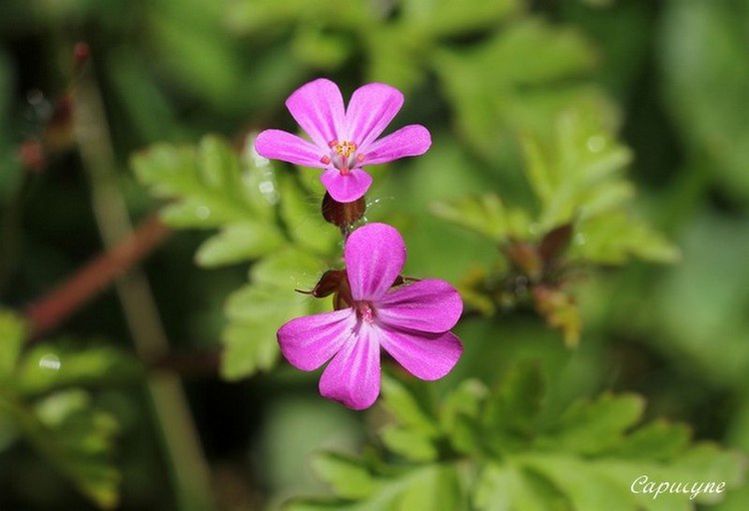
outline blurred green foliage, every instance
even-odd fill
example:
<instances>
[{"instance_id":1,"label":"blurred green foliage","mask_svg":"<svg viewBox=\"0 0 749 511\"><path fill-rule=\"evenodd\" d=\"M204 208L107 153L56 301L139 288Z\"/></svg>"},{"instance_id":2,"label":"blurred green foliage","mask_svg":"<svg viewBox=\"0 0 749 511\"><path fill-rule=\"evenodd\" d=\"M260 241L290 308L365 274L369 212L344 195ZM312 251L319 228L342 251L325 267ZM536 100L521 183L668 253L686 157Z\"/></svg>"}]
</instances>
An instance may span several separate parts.
<instances>
[{"instance_id":1,"label":"blurred green foliage","mask_svg":"<svg viewBox=\"0 0 749 511\"><path fill-rule=\"evenodd\" d=\"M102 508L115 508L119 500L118 486L121 476L114 463L113 453L115 436L118 430L117 423L111 414L95 407L90 393L80 386L100 386L108 383L133 381L139 377L139 368L133 359L116 350L102 346L71 348L64 342L57 342L55 346L41 344L21 354L21 349L26 340L26 326L21 318L9 312L0 311L0 335L2 351L0 361L0 422L3 426L0 444L0 450L7 449L17 435L22 436L66 477L70 478L79 490Z\"/></svg>"},{"instance_id":2,"label":"blurred green foliage","mask_svg":"<svg viewBox=\"0 0 749 511\"><path fill-rule=\"evenodd\" d=\"M119 182L134 218L159 207L166 223L182 231L145 266L176 354L223 347L221 374L232 383L186 374L191 405L207 452L219 509L275 508L290 497L320 492L303 467L310 465L329 484L330 496L317 501L290 500L296 509L384 508L389 509L603 509L689 509L691 504L664 496L646 502L626 491L636 470L658 477L725 479L731 489L712 510L744 511L749 494L736 453L702 442L714 440L730 448L749 450L748 196L749 132L747 39L749 4L746 0L565 0L561 2L516 0L294 0L5 1L0 18L0 304L19 309L86 262L101 246L90 211L90 188L73 149L52 145L44 129L58 98L74 81L70 52L78 39L90 43L93 57L86 70L100 83L119 169ZM293 291L311 288L322 270L339 264L340 235L318 215L321 192L316 172L266 162L251 154L251 134L266 127L296 129L282 102L301 82L328 75L348 94L367 80L389 82L405 91L406 105L392 126L421 122L432 131L434 145L426 156L377 169L366 218L397 225L409 247L407 275L443 277L459 285L474 311L459 327L466 353L454 372L442 382L425 386L388 379L385 402L363 418L322 403L315 393L315 377L277 365L276 327L290 317L326 309L329 305ZM107 293L64 325L60 339L23 348L23 321L9 313L0 322L0 509L87 509L87 504L37 461L43 458L93 502L130 509L171 509L181 500L164 489L172 469L162 458L146 397L119 384L143 380L142 370L119 351L130 338L115 298ZM42 143L43 165L31 168L22 149L29 140ZM303 453L332 446L349 448L308 462ZM63 364L58 372L39 366L42 359ZM570 350L539 319L562 331ZM117 346L74 339L104 337Z\"/></svg>"}]
</instances>

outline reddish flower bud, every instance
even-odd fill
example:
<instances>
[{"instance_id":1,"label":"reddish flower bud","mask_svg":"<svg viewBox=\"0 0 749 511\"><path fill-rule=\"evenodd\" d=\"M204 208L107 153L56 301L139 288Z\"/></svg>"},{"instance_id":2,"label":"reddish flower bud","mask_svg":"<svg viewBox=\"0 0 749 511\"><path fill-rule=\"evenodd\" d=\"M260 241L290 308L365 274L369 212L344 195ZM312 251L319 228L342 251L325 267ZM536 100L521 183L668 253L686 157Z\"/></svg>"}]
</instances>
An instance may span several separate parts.
<instances>
[{"instance_id":1,"label":"reddish flower bud","mask_svg":"<svg viewBox=\"0 0 749 511\"><path fill-rule=\"evenodd\" d=\"M572 224L565 224L549 231L542 239L538 248L538 253L546 265L553 265L568 247L570 243L572 235Z\"/></svg>"},{"instance_id":2,"label":"reddish flower bud","mask_svg":"<svg viewBox=\"0 0 749 511\"><path fill-rule=\"evenodd\" d=\"M326 221L339 227L345 233L350 232L351 228L356 222L362 218L366 210L366 201L364 196L353 202L343 203L336 201L326 192L321 205L322 214Z\"/></svg>"}]
</instances>

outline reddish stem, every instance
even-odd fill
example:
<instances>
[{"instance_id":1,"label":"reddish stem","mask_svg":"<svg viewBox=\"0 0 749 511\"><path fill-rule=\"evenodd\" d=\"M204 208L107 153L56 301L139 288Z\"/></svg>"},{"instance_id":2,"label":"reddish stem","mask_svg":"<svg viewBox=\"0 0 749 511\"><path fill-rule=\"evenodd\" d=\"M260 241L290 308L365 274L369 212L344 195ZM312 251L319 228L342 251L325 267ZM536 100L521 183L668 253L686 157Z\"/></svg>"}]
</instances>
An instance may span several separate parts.
<instances>
[{"instance_id":1,"label":"reddish stem","mask_svg":"<svg viewBox=\"0 0 749 511\"><path fill-rule=\"evenodd\" d=\"M120 277L167 239L171 232L156 216L151 216L141 223L135 230L112 249L96 257L46 294L26 307L26 315L30 326L31 338L35 338L52 330L88 302L96 295L107 288L113 281Z\"/></svg>"}]
</instances>

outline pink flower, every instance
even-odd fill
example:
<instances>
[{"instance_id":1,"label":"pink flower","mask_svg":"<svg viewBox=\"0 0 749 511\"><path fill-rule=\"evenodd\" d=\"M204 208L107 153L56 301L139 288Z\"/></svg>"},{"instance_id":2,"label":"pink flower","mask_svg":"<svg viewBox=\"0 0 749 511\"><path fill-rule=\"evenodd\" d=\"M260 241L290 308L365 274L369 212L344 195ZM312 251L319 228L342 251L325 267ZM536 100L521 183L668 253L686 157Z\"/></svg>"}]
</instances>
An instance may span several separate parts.
<instances>
[{"instance_id":1,"label":"pink flower","mask_svg":"<svg viewBox=\"0 0 749 511\"><path fill-rule=\"evenodd\" d=\"M324 397L338 401L353 409L365 409L373 404L380 392L380 347L386 351L411 374L423 380L436 380L446 375L456 364L462 352L462 345L459 339L449 331L457 322L464 306L458 292L447 282L440 280L423 280L391 289L405 264L406 252L404 241L395 228L385 224L373 223L359 228L349 236L344 251L347 275L353 301L352 307L340 310L292 319L278 330L278 340L284 357L297 368L308 371L317 369L330 360L319 381L319 390Z\"/></svg>"},{"instance_id":2,"label":"pink flower","mask_svg":"<svg viewBox=\"0 0 749 511\"><path fill-rule=\"evenodd\" d=\"M430 132L422 125L408 125L382 138L378 138L398 112L404 101L403 96L396 88L380 83L373 83L362 86L354 92L345 111L342 95L336 84L326 79L318 79L301 86L286 100L286 106L296 121L311 138L310 142L285 131L272 129L261 132L256 139L255 148L261 156L304 166L325 169L319 178L333 199L339 202L352 202L363 196L370 187L373 178L360 167L388 162L405 157L421 155L427 151L431 144Z\"/></svg>"}]
</instances>

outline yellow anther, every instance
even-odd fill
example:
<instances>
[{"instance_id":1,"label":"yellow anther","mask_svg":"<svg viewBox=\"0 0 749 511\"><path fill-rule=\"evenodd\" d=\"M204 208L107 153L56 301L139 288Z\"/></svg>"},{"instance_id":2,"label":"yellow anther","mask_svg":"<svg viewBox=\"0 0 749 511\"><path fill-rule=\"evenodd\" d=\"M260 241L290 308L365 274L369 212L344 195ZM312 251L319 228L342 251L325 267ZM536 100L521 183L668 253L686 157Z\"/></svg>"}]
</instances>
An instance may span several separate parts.
<instances>
[{"instance_id":1,"label":"yellow anther","mask_svg":"<svg viewBox=\"0 0 749 511\"><path fill-rule=\"evenodd\" d=\"M349 158L356 151L356 145L352 142L344 141L342 142L338 142L333 145L332 148L335 153L344 158Z\"/></svg>"}]
</instances>

